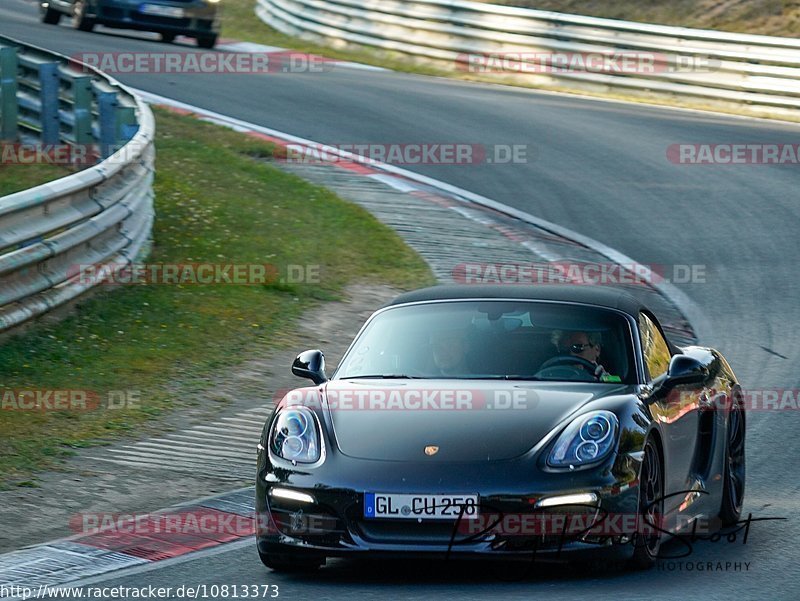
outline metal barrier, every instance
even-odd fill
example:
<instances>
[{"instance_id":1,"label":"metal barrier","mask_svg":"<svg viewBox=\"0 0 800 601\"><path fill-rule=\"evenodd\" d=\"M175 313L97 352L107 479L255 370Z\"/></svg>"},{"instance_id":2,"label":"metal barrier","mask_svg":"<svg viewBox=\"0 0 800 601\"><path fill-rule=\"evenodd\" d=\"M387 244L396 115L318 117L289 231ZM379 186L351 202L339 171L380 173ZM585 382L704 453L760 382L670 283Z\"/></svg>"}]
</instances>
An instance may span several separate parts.
<instances>
[{"instance_id":1,"label":"metal barrier","mask_svg":"<svg viewBox=\"0 0 800 601\"><path fill-rule=\"evenodd\" d=\"M797 117L800 106L800 40L637 23L457 0L257 0L256 13L260 19L283 33L331 41L339 45L365 45L400 53L501 81L588 92L652 98L688 99L700 104L754 113ZM564 65L570 58L627 56L639 67L624 68L612 60L600 61L598 69L574 69ZM497 71L487 68L499 64Z\"/></svg>"},{"instance_id":2,"label":"metal barrier","mask_svg":"<svg viewBox=\"0 0 800 601\"><path fill-rule=\"evenodd\" d=\"M0 333L79 297L96 283L82 278L77 266L103 264L114 270L129 264L147 252L154 216L153 204L154 146L155 122L150 108L114 80L87 66L74 63L68 58L0 36L0 143L5 148L31 143L46 150L48 145L68 148L83 161L97 162L73 174L37 187L0 198Z\"/></svg>"}]
</instances>

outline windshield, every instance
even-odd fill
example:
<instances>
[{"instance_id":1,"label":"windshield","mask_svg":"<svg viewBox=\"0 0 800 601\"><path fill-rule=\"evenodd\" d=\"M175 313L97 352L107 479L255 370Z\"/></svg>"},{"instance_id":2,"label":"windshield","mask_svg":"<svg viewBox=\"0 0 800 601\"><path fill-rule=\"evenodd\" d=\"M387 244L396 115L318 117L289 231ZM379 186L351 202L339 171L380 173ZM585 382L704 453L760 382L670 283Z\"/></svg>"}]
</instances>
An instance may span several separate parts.
<instances>
[{"instance_id":1,"label":"windshield","mask_svg":"<svg viewBox=\"0 0 800 601\"><path fill-rule=\"evenodd\" d=\"M610 310L586 306L545 302L505 301L460 301L431 303L391 308L375 316L357 339L341 362L334 379L363 377L387 378L531 379L538 380L635 383L630 327L624 316Z\"/></svg>"}]
</instances>

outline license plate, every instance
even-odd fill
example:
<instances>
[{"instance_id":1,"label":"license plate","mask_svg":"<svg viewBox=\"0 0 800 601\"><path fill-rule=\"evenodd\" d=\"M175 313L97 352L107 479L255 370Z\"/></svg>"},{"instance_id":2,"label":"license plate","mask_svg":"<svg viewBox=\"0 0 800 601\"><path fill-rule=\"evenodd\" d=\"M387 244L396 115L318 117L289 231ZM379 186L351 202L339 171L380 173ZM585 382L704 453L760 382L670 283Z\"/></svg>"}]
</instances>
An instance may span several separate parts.
<instances>
[{"instance_id":1,"label":"license plate","mask_svg":"<svg viewBox=\"0 0 800 601\"><path fill-rule=\"evenodd\" d=\"M458 518L464 507L462 519L476 519L479 515L479 497L475 494L451 495L397 494L371 493L365 493L364 500L364 518L423 519L453 520Z\"/></svg>"},{"instance_id":2,"label":"license plate","mask_svg":"<svg viewBox=\"0 0 800 601\"><path fill-rule=\"evenodd\" d=\"M139 12L146 14L157 16L161 16L175 18L184 18L184 9L177 7L149 4L142 4L139 8Z\"/></svg>"}]
</instances>

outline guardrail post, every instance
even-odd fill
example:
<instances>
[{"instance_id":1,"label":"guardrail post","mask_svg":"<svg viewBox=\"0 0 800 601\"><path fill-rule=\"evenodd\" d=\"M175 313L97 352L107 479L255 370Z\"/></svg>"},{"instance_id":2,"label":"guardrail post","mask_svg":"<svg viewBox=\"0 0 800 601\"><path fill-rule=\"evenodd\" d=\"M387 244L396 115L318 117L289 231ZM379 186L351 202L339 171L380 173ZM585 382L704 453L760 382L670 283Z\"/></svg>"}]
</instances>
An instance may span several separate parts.
<instances>
[{"instance_id":1,"label":"guardrail post","mask_svg":"<svg viewBox=\"0 0 800 601\"><path fill-rule=\"evenodd\" d=\"M58 144L60 140L59 92L60 84L60 77L57 63L46 63L39 66L41 113L40 119L42 130L42 143L47 144Z\"/></svg>"},{"instance_id":2,"label":"guardrail post","mask_svg":"<svg viewBox=\"0 0 800 601\"><path fill-rule=\"evenodd\" d=\"M9 141L16 141L18 137L18 101L17 97L18 85L17 81L18 71L18 60L17 49L13 47L0 47L0 140Z\"/></svg>"},{"instance_id":3,"label":"guardrail post","mask_svg":"<svg viewBox=\"0 0 800 601\"><path fill-rule=\"evenodd\" d=\"M117 110L117 130L120 141L123 144L132 139L138 130L138 124L136 120L136 113L134 107L124 106L119 106Z\"/></svg>"},{"instance_id":4,"label":"guardrail post","mask_svg":"<svg viewBox=\"0 0 800 601\"><path fill-rule=\"evenodd\" d=\"M102 92L98 94L100 147L100 156L104 159L109 157L116 151L118 139L117 114L118 101L116 92Z\"/></svg>"},{"instance_id":5,"label":"guardrail post","mask_svg":"<svg viewBox=\"0 0 800 601\"><path fill-rule=\"evenodd\" d=\"M72 88L72 96L74 120L74 126L73 135L75 144L87 146L93 142L92 133L92 89L90 77L77 77L73 79Z\"/></svg>"}]
</instances>

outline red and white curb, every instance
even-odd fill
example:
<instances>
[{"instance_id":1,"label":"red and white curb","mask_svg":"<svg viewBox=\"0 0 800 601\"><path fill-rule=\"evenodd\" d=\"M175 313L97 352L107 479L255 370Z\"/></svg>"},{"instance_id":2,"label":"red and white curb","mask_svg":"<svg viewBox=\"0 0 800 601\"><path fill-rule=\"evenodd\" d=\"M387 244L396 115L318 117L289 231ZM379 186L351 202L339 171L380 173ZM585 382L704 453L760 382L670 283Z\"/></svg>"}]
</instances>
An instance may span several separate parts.
<instances>
[{"instance_id":1,"label":"red and white curb","mask_svg":"<svg viewBox=\"0 0 800 601\"><path fill-rule=\"evenodd\" d=\"M16 590L38 591L48 587L58 586L128 568L141 566L182 556L254 537L255 533L254 489L250 487L151 514L131 516L115 516L111 525L106 523L90 532L0 555L0 598L14 598ZM80 530L84 516L76 516L74 528Z\"/></svg>"}]
</instances>

